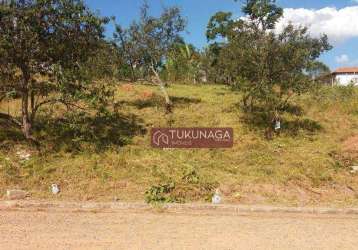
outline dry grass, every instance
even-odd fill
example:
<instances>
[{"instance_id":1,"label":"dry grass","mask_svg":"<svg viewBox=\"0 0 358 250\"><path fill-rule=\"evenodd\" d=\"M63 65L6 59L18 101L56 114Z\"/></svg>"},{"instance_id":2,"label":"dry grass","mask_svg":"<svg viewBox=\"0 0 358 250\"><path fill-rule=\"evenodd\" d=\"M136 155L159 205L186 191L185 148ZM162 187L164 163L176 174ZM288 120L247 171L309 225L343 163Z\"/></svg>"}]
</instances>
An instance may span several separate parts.
<instances>
[{"instance_id":1,"label":"dry grass","mask_svg":"<svg viewBox=\"0 0 358 250\"><path fill-rule=\"evenodd\" d=\"M121 114L135 116L132 127L137 125L146 129L147 133L132 133L127 135L123 146L111 145L104 147L98 152L84 146L78 153L63 148L39 154L34 151L30 160L22 163L16 154L20 149L29 151L34 150L21 142L13 144L0 152L0 192L3 193L7 187L18 187L30 191L33 197L42 198L52 197L48 190L51 183L59 183L62 191L58 199L77 200L111 200L115 197L121 200L143 200L145 191L154 185L170 183L176 183L172 195L184 201L202 201L208 199L215 188L219 187L224 195L227 202L258 203L312 204L332 203L345 205L358 203L358 177L349 173L348 164L358 164L357 158L348 152L344 146L346 141L358 134L358 94L345 98L344 90L326 90L297 98L295 102L303 107L304 113L298 118L289 114L285 116L284 129L280 136L271 141L264 140L263 129L258 126L251 126L245 122L245 117L238 106L240 94L231 91L228 87L208 85L173 85L168 89L175 106L173 114L165 115L162 98L157 87L148 85L125 86L119 87L116 97L116 107ZM233 127L235 132L235 145L233 149L191 150L160 150L151 148L148 131L153 127L167 127L165 126L182 127L200 126ZM0 136L6 138L4 130ZM6 110L6 104L2 108Z\"/></svg>"}]
</instances>

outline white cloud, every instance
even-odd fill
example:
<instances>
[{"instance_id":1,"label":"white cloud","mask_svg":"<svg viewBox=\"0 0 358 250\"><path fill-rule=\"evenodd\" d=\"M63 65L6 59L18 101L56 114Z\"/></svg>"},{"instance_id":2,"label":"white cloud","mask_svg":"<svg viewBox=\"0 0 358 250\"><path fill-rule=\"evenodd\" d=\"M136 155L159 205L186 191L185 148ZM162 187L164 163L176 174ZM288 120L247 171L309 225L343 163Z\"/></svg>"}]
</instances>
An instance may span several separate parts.
<instances>
[{"instance_id":1,"label":"white cloud","mask_svg":"<svg viewBox=\"0 0 358 250\"><path fill-rule=\"evenodd\" d=\"M291 23L296 26L305 26L309 28L309 31L312 36L317 37L323 34L327 34L331 43L337 43L345 41L351 38L358 37L358 27L357 23L358 17L358 6L352 6L339 9L328 7L316 10L314 9L306 9L302 8L294 9L290 8L284 9L284 15L279 22L276 29L279 31L283 29L283 27Z\"/></svg>"},{"instance_id":2,"label":"white cloud","mask_svg":"<svg viewBox=\"0 0 358 250\"><path fill-rule=\"evenodd\" d=\"M344 54L341 55L336 57L335 59L337 63L342 64L347 64L350 60L348 55Z\"/></svg>"}]
</instances>

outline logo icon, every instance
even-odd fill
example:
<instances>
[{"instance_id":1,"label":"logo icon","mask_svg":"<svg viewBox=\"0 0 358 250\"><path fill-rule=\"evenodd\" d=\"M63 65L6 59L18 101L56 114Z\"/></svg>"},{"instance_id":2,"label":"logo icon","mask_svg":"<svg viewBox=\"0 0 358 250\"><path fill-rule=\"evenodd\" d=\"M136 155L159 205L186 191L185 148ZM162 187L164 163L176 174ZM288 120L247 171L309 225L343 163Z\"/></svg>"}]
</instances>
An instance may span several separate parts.
<instances>
[{"instance_id":1,"label":"logo icon","mask_svg":"<svg viewBox=\"0 0 358 250\"><path fill-rule=\"evenodd\" d=\"M234 143L234 136L232 128L152 128L151 133L151 143L152 147L157 148L220 148L232 148Z\"/></svg>"},{"instance_id":2,"label":"logo icon","mask_svg":"<svg viewBox=\"0 0 358 250\"><path fill-rule=\"evenodd\" d=\"M165 145L169 145L169 136L161 131L158 131L154 133L152 137L153 143L158 146L165 144Z\"/></svg>"}]
</instances>

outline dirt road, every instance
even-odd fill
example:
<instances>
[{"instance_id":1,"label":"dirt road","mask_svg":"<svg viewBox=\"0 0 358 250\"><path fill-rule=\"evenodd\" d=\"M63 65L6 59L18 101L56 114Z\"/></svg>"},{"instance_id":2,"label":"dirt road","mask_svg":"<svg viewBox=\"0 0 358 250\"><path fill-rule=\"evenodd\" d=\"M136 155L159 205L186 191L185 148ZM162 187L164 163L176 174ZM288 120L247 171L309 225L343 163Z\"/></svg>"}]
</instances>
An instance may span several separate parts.
<instances>
[{"instance_id":1,"label":"dirt road","mask_svg":"<svg viewBox=\"0 0 358 250\"><path fill-rule=\"evenodd\" d=\"M128 249L263 249L358 249L358 217L353 215L312 215L290 214L250 214L244 215L196 214L180 214L136 211L105 212L47 211L6 211L0 211L0 249L8 250L13 249Z\"/></svg>"}]
</instances>

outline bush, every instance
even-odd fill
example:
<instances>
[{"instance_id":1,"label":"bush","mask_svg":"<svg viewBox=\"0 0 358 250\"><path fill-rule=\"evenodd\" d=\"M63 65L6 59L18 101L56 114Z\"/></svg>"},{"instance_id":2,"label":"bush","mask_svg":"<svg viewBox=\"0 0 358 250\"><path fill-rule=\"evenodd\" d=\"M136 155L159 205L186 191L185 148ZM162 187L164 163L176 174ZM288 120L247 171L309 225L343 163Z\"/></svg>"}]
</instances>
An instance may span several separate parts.
<instances>
[{"instance_id":1,"label":"bush","mask_svg":"<svg viewBox=\"0 0 358 250\"><path fill-rule=\"evenodd\" d=\"M175 189L175 184L176 183L172 182L171 183L156 185L151 186L145 193L145 200L148 204L165 203L171 203L176 202L176 199L171 196L171 192Z\"/></svg>"}]
</instances>

